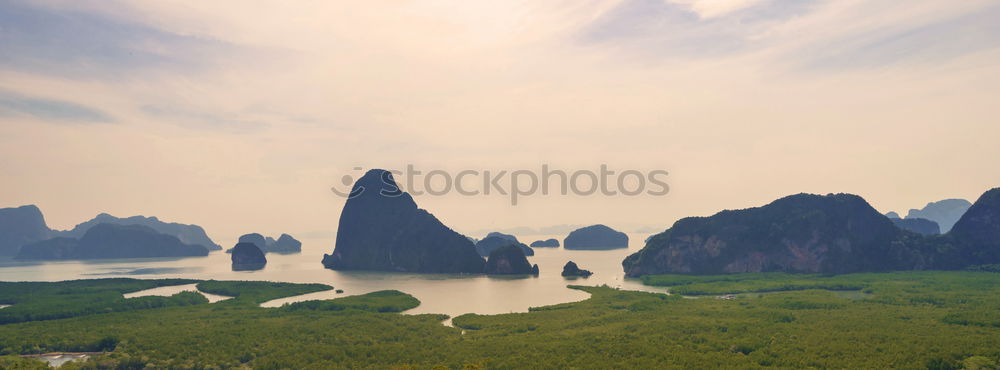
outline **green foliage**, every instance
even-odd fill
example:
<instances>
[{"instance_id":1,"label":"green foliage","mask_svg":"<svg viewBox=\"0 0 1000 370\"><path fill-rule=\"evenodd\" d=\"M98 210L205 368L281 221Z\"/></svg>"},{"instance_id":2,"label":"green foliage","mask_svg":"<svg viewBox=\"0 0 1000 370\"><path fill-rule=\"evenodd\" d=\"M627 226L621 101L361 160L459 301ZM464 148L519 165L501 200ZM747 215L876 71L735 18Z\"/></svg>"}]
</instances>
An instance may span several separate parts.
<instances>
[{"instance_id":1,"label":"green foliage","mask_svg":"<svg viewBox=\"0 0 1000 370\"><path fill-rule=\"evenodd\" d=\"M683 295L714 295L757 292L768 292L806 290L815 289L844 291L849 290L862 290L867 286L865 281L857 278L862 274L832 276L777 273L747 273L741 274L714 276L664 275L643 276L643 284L658 286L670 286L671 293Z\"/></svg>"},{"instance_id":2,"label":"green foliage","mask_svg":"<svg viewBox=\"0 0 1000 370\"><path fill-rule=\"evenodd\" d=\"M207 303L207 299L196 293L186 291L170 297L149 296L125 299L122 294L160 287L194 283L194 280L174 279L151 280L117 279L80 280L57 283L31 282L0 282L0 303L12 306L0 310L0 324L66 318L92 314L128 311L173 306L181 306Z\"/></svg>"},{"instance_id":3,"label":"green foliage","mask_svg":"<svg viewBox=\"0 0 1000 370\"><path fill-rule=\"evenodd\" d=\"M33 359L26 358L16 355L9 355L5 356L0 356L0 369L19 370L49 369L48 364L42 361Z\"/></svg>"},{"instance_id":4,"label":"green foliage","mask_svg":"<svg viewBox=\"0 0 1000 370\"><path fill-rule=\"evenodd\" d=\"M442 315L410 315L380 312L385 308L400 312L416 304L416 299L401 292L389 291L324 301L303 302L276 308L262 308L254 304L219 303L158 308L54 320L0 325L0 354L70 351L80 348L114 347L114 352L71 367L90 368L436 368L680 368L994 368L1000 356L1000 326L968 324L953 318L968 315L968 322L1000 322L1000 274L976 272L905 272L899 273L796 277L804 282L862 284L865 291L800 290L742 294L731 300L708 298L695 299L601 287L572 287L592 294L586 301L532 308L530 312L495 315L464 314L453 319L454 328L441 325ZM252 301L284 294L304 287L292 285L280 292L267 283L213 282L220 295L224 291ZM751 280L709 277L677 286L727 283L736 288L788 283L790 276L764 275Z\"/></svg>"},{"instance_id":5,"label":"green foliage","mask_svg":"<svg viewBox=\"0 0 1000 370\"><path fill-rule=\"evenodd\" d=\"M236 297L231 303L259 304L270 300L322 291L330 290L334 288L324 284L302 284L278 282L252 281L220 281L211 280L198 283L197 288L203 292L218 295Z\"/></svg>"},{"instance_id":6,"label":"green foliage","mask_svg":"<svg viewBox=\"0 0 1000 370\"><path fill-rule=\"evenodd\" d=\"M420 302L415 298L407 294L393 290L387 291L380 291L357 296L352 296L334 300L318 300L299 302L285 305L281 309L285 311L311 310L324 311L339 311L349 309L353 309L365 311L386 313L391 312L400 312L417 307Z\"/></svg>"},{"instance_id":7,"label":"green foliage","mask_svg":"<svg viewBox=\"0 0 1000 370\"><path fill-rule=\"evenodd\" d=\"M978 265L970 266L965 269L968 271L972 271L987 272L1000 273L1000 264L988 264L986 265Z\"/></svg>"}]
</instances>

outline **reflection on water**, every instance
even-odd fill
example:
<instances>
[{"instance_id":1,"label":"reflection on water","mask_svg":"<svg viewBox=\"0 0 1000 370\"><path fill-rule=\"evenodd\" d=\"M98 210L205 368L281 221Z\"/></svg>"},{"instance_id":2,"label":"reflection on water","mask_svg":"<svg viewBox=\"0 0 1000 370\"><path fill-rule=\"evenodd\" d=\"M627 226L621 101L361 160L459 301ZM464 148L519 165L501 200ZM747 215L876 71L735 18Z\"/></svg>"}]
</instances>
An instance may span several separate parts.
<instances>
[{"instance_id":1,"label":"reflection on water","mask_svg":"<svg viewBox=\"0 0 1000 370\"><path fill-rule=\"evenodd\" d=\"M131 298L147 296L171 296L181 292L187 291L200 293L207 298L210 303L214 303L220 301L233 298L233 297L212 294L203 292L197 289L196 284L187 284L183 285L167 286L149 289L136 292L124 294L124 298Z\"/></svg>"},{"instance_id":2,"label":"reflection on water","mask_svg":"<svg viewBox=\"0 0 1000 370\"><path fill-rule=\"evenodd\" d=\"M531 307L578 301L589 297L585 292L566 288L567 285L605 285L631 290L666 292L665 288L645 286L638 281L625 278L620 261L640 248L645 235L630 235L631 248L606 251L566 250L559 248L535 248L536 255L528 258L531 263L540 265L539 277L491 277L480 275L438 274L412 274L385 272L337 271L325 269L321 266L322 253L330 253L329 243L305 243L303 253L289 255L267 254L268 264L260 271L231 271L230 255L217 251L205 257L75 261L34 262L26 263L9 259L0 261L0 281L54 281L126 275L142 278L178 278L232 280L260 280L305 283L323 283L345 291L342 295L332 291L313 293L305 297L289 298L264 303L269 307L306 299L326 299L390 289L406 292L419 299L422 305L406 313L441 313L455 316L466 313L488 314L526 311ZM560 275L564 264L571 259L582 268L593 271L594 275L588 278L567 279ZM530 239L546 239L553 236L539 236Z\"/></svg>"}]
</instances>

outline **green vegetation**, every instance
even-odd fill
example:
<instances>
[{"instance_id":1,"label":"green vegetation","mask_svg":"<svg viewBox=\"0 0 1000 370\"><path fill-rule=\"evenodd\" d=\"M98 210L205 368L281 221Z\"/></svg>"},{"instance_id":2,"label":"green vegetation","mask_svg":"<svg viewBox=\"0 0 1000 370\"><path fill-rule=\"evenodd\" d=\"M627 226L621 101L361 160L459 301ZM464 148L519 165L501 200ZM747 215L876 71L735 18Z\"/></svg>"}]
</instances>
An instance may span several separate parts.
<instances>
[{"instance_id":1,"label":"green vegetation","mask_svg":"<svg viewBox=\"0 0 1000 370\"><path fill-rule=\"evenodd\" d=\"M415 298L407 294L395 290L375 292L363 295L347 297L339 299L318 301L320 300L299 302L281 307L283 311L313 310L324 311L339 311L349 309L353 309L365 311L386 313L389 312L400 312L417 307L420 302Z\"/></svg>"},{"instance_id":2,"label":"green vegetation","mask_svg":"<svg viewBox=\"0 0 1000 370\"><path fill-rule=\"evenodd\" d=\"M250 281L221 281L209 280L197 284L198 290L207 293L238 298L230 301L234 303L258 304L275 299L334 289L333 287L322 284L302 284L278 282Z\"/></svg>"},{"instance_id":3,"label":"green vegetation","mask_svg":"<svg viewBox=\"0 0 1000 370\"><path fill-rule=\"evenodd\" d=\"M418 305L417 299L400 292L386 291L330 300L295 303L278 308L262 308L252 303L317 289L313 285L248 282L204 282L206 289L238 298L211 304L167 307L0 325L0 355L79 350L83 348L114 348L114 352L69 367L98 368L322 368L461 367L469 365L487 368L749 368L774 367L857 368L996 368L1000 354L1000 274L983 272L901 272L834 276L759 274L717 277L651 277L648 281L706 291L760 291L783 285L800 290L741 295L734 299L687 299L677 296L594 287L573 286L592 295L585 301L534 308L530 312L495 315L466 314L453 319L454 328L441 325L442 315L409 315L396 313ZM864 299L847 299L842 293L805 287L863 285ZM0 357L0 368L7 361L20 361L12 357Z\"/></svg>"},{"instance_id":4,"label":"green vegetation","mask_svg":"<svg viewBox=\"0 0 1000 370\"><path fill-rule=\"evenodd\" d=\"M978 265L967 267L966 270L971 271L992 272L996 273L1000 273L1000 264L988 264L986 265Z\"/></svg>"},{"instance_id":5,"label":"green vegetation","mask_svg":"<svg viewBox=\"0 0 1000 370\"><path fill-rule=\"evenodd\" d=\"M0 369L17 370L25 370L46 369L50 368L45 362L15 355L8 355L6 356L0 356Z\"/></svg>"},{"instance_id":6,"label":"green vegetation","mask_svg":"<svg viewBox=\"0 0 1000 370\"><path fill-rule=\"evenodd\" d=\"M145 280L123 279L80 280L57 283L31 282L0 282L0 304L12 305L0 311L0 324L66 318L92 314L127 311L173 306L181 306L208 303L204 296L191 292L183 292L170 297L149 296L125 299L122 294L165 286L189 284L197 281L180 279Z\"/></svg>"},{"instance_id":7,"label":"green vegetation","mask_svg":"<svg viewBox=\"0 0 1000 370\"><path fill-rule=\"evenodd\" d=\"M649 275L642 278L643 283L647 285L671 287L671 293L683 295L713 295L758 292L773 292L817 289L826 290L861 290L868 286L869 279L865 279L866 274L857 274L832 276L778 273L746 273L744 274L701 276L679 275Z\"/></svg>"}]
</instances>

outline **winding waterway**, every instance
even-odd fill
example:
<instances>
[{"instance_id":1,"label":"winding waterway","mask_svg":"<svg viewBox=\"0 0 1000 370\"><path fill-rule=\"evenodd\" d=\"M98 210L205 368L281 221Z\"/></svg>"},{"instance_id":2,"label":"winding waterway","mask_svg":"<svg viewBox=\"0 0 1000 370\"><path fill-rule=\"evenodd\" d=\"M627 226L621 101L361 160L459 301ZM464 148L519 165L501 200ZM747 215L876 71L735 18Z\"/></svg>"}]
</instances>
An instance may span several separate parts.
<instances>
[{"instance_id":1,"label":"winding waterway","mask_svg":"<svg viewBox=\"0 0 1000 370\"><path fill-rule=\"evenodd\" d=\"M581 291L568 289L567 285L606 285L625 289L664 292L663 288L644 286L638 281L624 278L621 261L640 247L646 235L630 235L631 248L605 251L576 251L559 248L535 248L536 255L528 259L540 266L539 277L502 277L477 275L423 274L359 271L336 271L325 269L321 264L322 254L331 251L330 243L305 243L303 253L290 255L268 254L268 264L263 270L232 272L228 253L214 252L206 257L37 262L0 260L0 281L55 281L92 278L127 277L144 279L163 278L178 278L232 280L260 280L305 283L323 283L345 291L341 294L331 291L281 299L265 303L268 308L286 303L309 299L326 299L366 293L381 290L394 289L413 295L421 301L421 305L407 313L441 313L455 316L467 313L491 314L513 312L527 312L527 308L583 300L589 295ZM582 268L592 270L595 274L588 278L567 279L560 276L563 264L572 260ZM195 291L193 284L138 292L142 294L169 295L185 290ZM213 302L227 297L205 295ZM543 239L551 236L537 236L532 239Z\"/></svg>"}]
</instances>

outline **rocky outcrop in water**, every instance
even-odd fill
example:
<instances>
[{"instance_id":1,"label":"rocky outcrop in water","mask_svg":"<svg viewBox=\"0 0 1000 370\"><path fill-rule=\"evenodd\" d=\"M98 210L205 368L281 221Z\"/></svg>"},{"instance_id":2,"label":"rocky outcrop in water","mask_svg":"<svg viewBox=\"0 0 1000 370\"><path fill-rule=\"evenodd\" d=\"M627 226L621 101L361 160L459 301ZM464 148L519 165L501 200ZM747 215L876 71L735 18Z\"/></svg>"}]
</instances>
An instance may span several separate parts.
<instances>
[{"instance_id":1,"label":"rocky outcrop in water","mask_svg":"<svg viewBox=\"0 0 1000 370\"><path fill-rule=\"evenodd\" d=\"M74 238L81 238L91 228L99 224L137 225L141 225L149 227L160 233L175 236L184 244L201 245L209 250L220 250L223 248L210 239L203 228L197 225L164 222L155 217L134 216L123 218L119 218L105 213L98 215L93 219L77 225L74 229L68 231L60 232L58 236Z\"/></svg>"},{"instance_id":2,"label":"rocky outcrop in water","mask_svg":"<svg viewBox=\"0 0 1000 370\"><path fill-rule=\"evenodd\" d=\"M577 249L596 250L628 248L628 236L624 233L615 230L604 225L593 225L578 229L570 233L565 239L563 243L564 249Z\"/></svg>"},{"instance_id":3,"label":"rocky outcrop in water","mask_svg":"<svg viewBox=\"0 0 1000 370\"><path fill-rule=\"evenodd\" d=\"M232 248L232 254L231 258L232 264L232 269L235 271L240 271L257 270L261 269L266 265L267 261L263 251L254 243L246 242L240 242Z\"/></svg>"},{"instance_id":4,"label":"rocky outcrop in water","mask_svg":"<svg viewBox=\"0 0 1000 370\"><path fill-rule=\"evenodd\" d=\"M277 240L271 237L266 237L258 233L252 233L240 236L238 242L250 243L256 245L262 252L267 253L289 254L300 253L302 243L288 234L281 234ZM225 252L232 253L232 247Z\"/></svg>"},{"instance_id":5,"label":"rocky outcrop in water","mask_svg":"<svg viewBox=\"0 0 1000 370\"><path fill-rule=\"evenodd\" d=\"M92 227L79 239L60 237L23 246L16 258L21 259L59 260L64 259L104 259L205 256L209 253L204 246L184 244L174 236L160 233L149 227L138 225L99 224Z\"/></svg>"},{"instance_id":6,"label":"rocky outcrop in water","mask_svg":"<svg viewBox=\"0 0 1000 370\"><path fill-rule=\"evenodd\" d=\"M799 194L783 198L761 207L721 212L709 217L691 217L678 220L672 228L653 237L642 250L624 259L623 266L628 276L669 273L702 274L778 271L788 272L839 273L935 269L958 269L973 265L1000 263L1000 188L985 193L968 211L948 234L926 236L896 227L893 220L878 213L861 197L848 194L813 195Z\"/></svg>"},{"instance_id":7,"label":"rocky outcrop in water","mask_svg":"<svg viewBox=\"0 0 1000 370\"><path fill-rule=\"evenodd\" d=\"M267 248L268 252L284 254L285 253L297 253L301 252L302 243L290 235L282 233L277 240L272 243L268 243Z\"/></svg>"},{"instance_id":8,"label":"rocky outcrop in water","mask_svg":"<svg viewBox=\"0 0 1000 370\"><path fill-rule=\"evenodd\" d=\"M565 277L588 277L593 274L591 271L579 268L573 261L570 261L565 264L561 275Z\"/></svg>"},{"instance_id":9,"label":"rocky outcrop in water","mask_svg":"<svg viewBox=\"0 0 1000 370\"><path fill-rule=\"evenodd\" d=\"M492 251L485 265L485 274L495 274L514 275L523 274L538 275L538 266L529 263L521 248L513 244L508 244Z\"/></svg>"},{"instance_id":10,"label":"rocky outcrop in water","mask_svg":"<svg viewBox=\"0 0 1000 370\"><path fill-rule=\"evenodd\" d=\"M924 235L936 235L940 234L940 230L939 225L935 222L930 220L919 218L910 218L906 219L894 218L890 218L895 225L903 229L915 232Z\"/></svg>"},{"instance_id":11,"label":"rocky outcrop in water","mask_svg":"<svg viewBox=\"0 0 1000 370\"><path fill-rule=\"evenodd\" d=\"M49 229L40 210L34 205L20 206L22 207L0 209L0 256L12 256L17 254L22 246L28 244L39 241L45 240L53 236L53 231Z\"/></svg>"},{"instance_id":12,"label":"rocky outcrop in water","mask_svg":"<svg viewBox=\"0 0 1000 370\"><path fill-rule=\"evenodd\" d=\"M560 247L560 242L556 239L548 239L546 240L538 240L531 243L530 246L532 248L555 248Z\"/></svg>"},{"instance_id":13,"label":"rocky outcrop in water","mask_svg":"<svg viewBox=\"0 0 1000 370\"><path fill-rule=\"evenodd\" d=\"M375 169L369 171L355 183L351 193L356 195L347 200L341 214L335 248L332 254L324 255L323 264L327 268L343 270L372 270L429 273L483 273L484 262L469 239L447 227L431 214L418 207L410 195L398 187L390 173L384 170Z\"/></svg>"},{"instance_id":14,"label":"rocky outcrop in water","mask_svg":"<svg viewBox=\"0 0 1000 370\"><path fill-rule=\"evenodd\" d=\"M253 244L257 247L263 252L266 252L267 242L265 238L262 234L256 233L251 233L249 234L244 234L238 238L238 243L248 243ZM228 252L232 252L232 248L231 250Z\"/></svg>"},{"instance_id":15,"label":"rocky outcrop in water","mask_svg":"<svg viewBox=\"0 0 1000 370\"><path fill-rule=\"evenodd\" d=\"M510 239L497 236L489 236L477 242L475 246L477 252L482 256L489 256L492 251L498 248L508 245L514 245L522 249L522 252L527 256L534 256L534 250L526 245L515 240L517 239Z\"/></svg>"}]
</instances>

